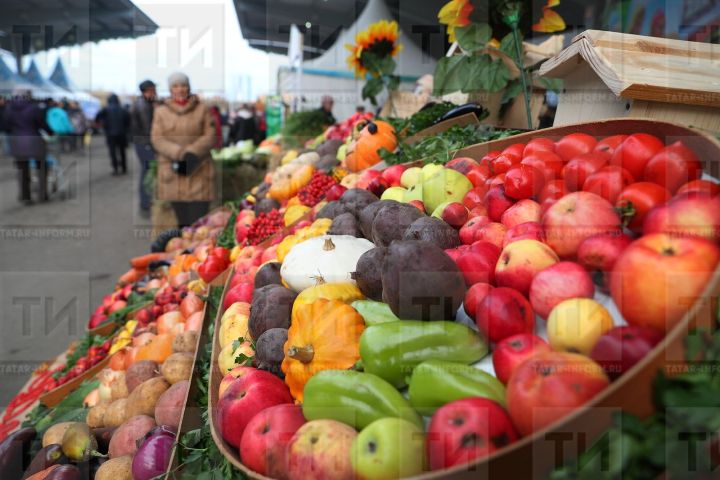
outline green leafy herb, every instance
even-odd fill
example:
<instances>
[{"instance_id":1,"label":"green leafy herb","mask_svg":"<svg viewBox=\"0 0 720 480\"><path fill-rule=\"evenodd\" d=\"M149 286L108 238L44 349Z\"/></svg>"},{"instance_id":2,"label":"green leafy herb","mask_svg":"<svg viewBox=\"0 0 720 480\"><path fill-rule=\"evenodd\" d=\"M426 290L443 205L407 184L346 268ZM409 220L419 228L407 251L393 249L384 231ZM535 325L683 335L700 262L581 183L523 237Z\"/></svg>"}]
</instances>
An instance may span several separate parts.
<instances>
[{"instance_id":1,"label":"green leafy herb","mask_svg":"<svg viewBox=\"0 0 720 480\"><path fill-rule=\"evenodd\" d=\"M232 202L228 204L232 208L232 212L223 230L217 239L216 246L232 249L236 245L235 228L236 219L238 214L238 206Z\"/></svg>"},{"instance_id":2,"label":"green leafy herb","mask_svg":"<svg viewBox=\"0 0 720 480\"><path fill-rule=\"evenodd\" d=\"M108 337L100 335L96 335L86 334L78 343L74 351L66 356L66 363L63 368L52 375L54 379L58 379L74 367L79 359L85 357L92 346L98 346L105 342Z\"/></svg>"},{"instance_id":3,"label":"green leafy herb","mask_svg":"<svg viewBox=\"0 0 720 480\"><path fill-rule=\"evenodd\" d=\"M327 115L323 112L319 110L310 110L308 111L302 111L293 113L288 116L282 131L283 140L289 142L290 145L300 145L307 139L314 137L322 133L324 129L328 126Z\"/></svg>"},{"instance_id":4,"label":"green leafy herb","mask_svg":"<svg viewBox=\"0 0 720 480\"><path fill-rule=\"evenodd\" d=\"M398 132L398 138L401 140L405 138L410 137L423 130L433 125L444 115L457 106L457 105L451 102L438 102L429 105L412 115L407 119L391 118L385 118L384 120L392 125L396 132Z\"/></svg>"}]
</instances>

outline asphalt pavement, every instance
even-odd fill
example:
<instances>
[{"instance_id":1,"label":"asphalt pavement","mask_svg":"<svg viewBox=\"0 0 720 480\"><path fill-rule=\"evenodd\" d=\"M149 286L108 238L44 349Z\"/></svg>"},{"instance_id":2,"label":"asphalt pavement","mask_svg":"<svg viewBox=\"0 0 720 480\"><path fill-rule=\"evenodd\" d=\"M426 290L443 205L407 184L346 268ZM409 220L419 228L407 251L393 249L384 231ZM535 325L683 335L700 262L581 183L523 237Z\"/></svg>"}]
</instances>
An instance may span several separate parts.
<instances>
[{"instance_id":1,"label":"asphalt pavement","mask_svg":"<svg viewBox=\"0 0 720 480\"><path fill-rule=\"evenodd\" d=\"M96 135L88 149L58 155L61 188L49 202L26 206L19 202L16 170L10 157L0 154L0 411L27 380L33 369L43 361L53 358L66 349L69 343L82 335L91 312L101 301L104 295L112 291L118 276L129 268L128 260L133 256L148 252L152 234L150 221L138 214L138 161L131 146L127 150L129 172L125 175L113 176L108 152L102 137Z\"/></svg>"}]
</instances>

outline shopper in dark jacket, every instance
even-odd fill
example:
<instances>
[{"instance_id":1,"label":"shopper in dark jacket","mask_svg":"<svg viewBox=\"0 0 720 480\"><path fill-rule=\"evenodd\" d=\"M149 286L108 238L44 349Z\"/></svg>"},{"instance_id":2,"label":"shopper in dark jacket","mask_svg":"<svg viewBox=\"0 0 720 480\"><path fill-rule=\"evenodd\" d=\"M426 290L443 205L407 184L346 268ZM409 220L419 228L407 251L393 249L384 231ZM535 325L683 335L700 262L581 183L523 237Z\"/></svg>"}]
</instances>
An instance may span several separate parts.
<instances>
[{"instance_id":1,"label":"shopper in dark jacket","mask_svg":"<svg viewBox=\"0 0 720 480\"><path fill-rule=\"evenodd\" d=\"M152 203L152 196L144 189L144 179L150 167L151 162L155 159L155 153L152 145L150 139L153 116L156 103L156 86L151 80L145 80L139 86L141 94L135 101L131 110L131 120L134 148L140 162L139 189L140 211L142 216L148 217L149 215Z\"/></svg>"},{"instance_id":2,"label":"shopper in dark jacket","mask_svg":"<svg viewBox=\"0 0 720 480\"><path fill-rule=\"evenodd\" d=\"M120 105L118 95L112 94L108 99L108 103L106 107L101 110L96 117L96 121L100 123L104 130L113 168L113 175L124 174L127 172L126 154L128 131L130 120L130 114Z\"/></svg>"},{"instance_id":3,"label":"shopper in dark jacket","mask_svg":"<svg viewBox=\"0 0 720 480\"><path fill-rule=\"evenodd\" d=\"M2 122L3 128L8 134L11 154L15 157L15 162L19 172L20 200L26 204L32 204L30 182L30 160L34 159L37 163L39 183L39 200L44 201L48 200L47 191L47 181L46 144L40 133L42 129L48 133L53 133L45 120L45 114L32 99L29 90L17 91L15 97L5 109Z\"/></svg>"}]
</instances>

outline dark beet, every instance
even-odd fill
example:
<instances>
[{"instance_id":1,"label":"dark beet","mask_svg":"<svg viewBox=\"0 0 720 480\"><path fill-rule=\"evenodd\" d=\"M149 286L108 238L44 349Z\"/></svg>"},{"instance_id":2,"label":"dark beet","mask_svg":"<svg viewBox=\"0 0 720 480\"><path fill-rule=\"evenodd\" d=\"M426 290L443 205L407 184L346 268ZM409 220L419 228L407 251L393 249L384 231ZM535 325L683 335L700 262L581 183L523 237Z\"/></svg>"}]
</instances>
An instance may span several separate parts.
<instances>
[{"instance_id":1,"label":"dark beet","mask_svg":"<svg viewBox=\"0 0 720 480\"><path fill-rule=\"evenodd\" d=\"M335 157L339 148L343 143L341 140L334 139L330 139L325 141L318 146L315 150L321 158L327 155L331 155Z\"/></svg>"},{"instance_id":2,"label":"dark beet","mask_svg":"<svg viewBox=\"0 0 720 480\"><path fill-rule=\"evenodd\" d=\"M366 239L372 239L372 223L378 211L383 207L391 203L399 203L392 200L380 200L380 201L372 203L363 209L358 216L361 231Z\"/></svg>"},{"instance_id":3,"label":"dark beet","mask_svg":"<svg viewBox=\"0 0 720 480\"><path fill-rule=\"evenodd\" d=\"M337 159L334 154L329 154L321 156L320 160L314 164L315 168L324 172L329 173L341 162Z\"/></svg>"},{"instance_id":4,"label":"dark beet","mask_svg":"<svg viewBox=\"0 0 720 480\"><path fill-rule=\"evenodd\" d=\"M388 304L395 315L403 319L438 320L453 320L466 292L466 287L463 275L453 260L440 248L433 243L422 241L395 241L389 247L382 266L382 300Z\"/></svg>"},{"instance_id":5,"label":"dark beet","mask_svg":"<svg viewBox=\"0 0 720 480\"><path fill-rule=\"evenodd\" d=\"M258 200L264 199L271 185L268 183L264 182L259 185L257 190L254 196Z\"/></svg>"},{"instance_id":6,"label":"dark beet","mask_svg":"<svg viewBox=\"0 0 720 480\"><path fill-rule=\"evenodd\" d=\"M260 267L256 273L254 281L254 288L257 289L269 285L281 285L282 281L280 273L281 263L279 262L268 262Z\"/></svg>"},{"instance_id":7,"label":"dark beet","mask_svg":"<svg viewBox=\"0 0 720 480\"><path fill-rule=\"evenodd\" d=\"M257 369L266 370L282 378L284 378L281 368L281 364L284 358L284 345L288 337L288 330L283 328L271 328L263 333L256 341L256 353Z\"/></svg>"},{"instance_id":8,"label":"dark beet","mask_svg":"<svg viewBox=\"0 0 720 480\"><path fill-rule=\"evenodd\" d=\"M427 241L435 244L443 250L454 248L460 245L459 235L457 231L441 219L427 216L424 216L414 221L405 231L402 240L416 240Z\"/></svg>"},{"instance_id":9,"label":"dark beet","mask_svg":"<svg viewBox=\"0 0 720 480\"><path fill-rule=\"evenodd\" d=\"M367 251L361 255L357 262L356 271L351 274L361 292L367 297L373 300L382 301L382 281L381 277L383 261L387 252L387 248L383 247L377 247Z\"/></svg>"},{"instance_id":10,"label":"dark beet","mask_svg":"<svg viewBox=\"0 0 720 480\"><path fill-rule=\"evenodd\" d=\"M255 205L254 210L256 214L265 213L270 213L272 210L280 208L280 203L273 199L269 198L265 198L258 201Z\"/></svg>"},{"instance_id":11,"label":"dark beet","mask_svg":"<svg viewBox=\"0 0 720 480\"><path fill-rule=\"evenodd\" d=\"M366 206L372 203L379 201L379 198L372 193L364 189L354 188L355 189L350 189L343 193L339 201L346 206L348 211L357 217Z\"/></svg>"},{"instance_id":12,"label":"dark beet","mask_svg":"<svg viewBox=\"0 0 720 480\"><path fill-rule=\"evenodd\" d=\"M401 240L406 229L416 220L425 215L412 205L397 202L393 202L379 209L372 223L372 236L371 240L378 246L388 246L393 240Z\"/></svg>"},{"instance_id":13,"label":"dark beet","mask_svg":"<svg viewBox=\"0 0 720 480\"><path fill-rule=\"evenodd\" d=\"M347 206L339 201L333 201L328 203L320 209L317 213L315 217L316 219L320 218L324 218L333 219L341 214L349 212L349 210Z\"/></svg>"},{"instance_id":14,"label":"dark beet","mask_svg":"<svg viewBox=\"0 0 720 480\"><path fill-rule=\"evenodd\" d=\"M249 328L250 334L253 339L257 339L266 331L272 328L289 328L291 317L292 306L297 294L291 290L279 285L268 285L254 290L249 321Z\"/></svg>"},{"instance_id":15,"label":"dark beet","mask_svg":"<svg viewBox=\"0 0 720 480\"><path fill-rule=\"evenodd\" d=\"M356 218L349 212L338 215L334 218L331 226L327 233L330 235L350 235L356 237L363 237Z\"/></svg>"}]
</instances>

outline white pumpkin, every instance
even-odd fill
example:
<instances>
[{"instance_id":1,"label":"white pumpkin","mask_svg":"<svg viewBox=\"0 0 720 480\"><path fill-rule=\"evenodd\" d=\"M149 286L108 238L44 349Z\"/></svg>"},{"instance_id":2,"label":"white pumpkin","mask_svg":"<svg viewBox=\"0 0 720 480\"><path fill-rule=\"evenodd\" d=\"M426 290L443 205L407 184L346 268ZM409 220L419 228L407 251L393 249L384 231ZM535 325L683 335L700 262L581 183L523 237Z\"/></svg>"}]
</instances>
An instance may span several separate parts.
<instances>
[{"instance_id":1,"label":"white pumpkin","mask_svg":"<svg viewBox=\"0 0 720 480\"><path fill-rule=\"evenodd\" d=\"M355 283L350 274L356 270L357 261L363 253L375 247L373 243L367 240L348 235L325 235L309 239L294 246L286 256L281 267L281 276L291 289L298 293L307 288L317 285L320 278L326 283Z\"/></svg>"}]
</instances>

